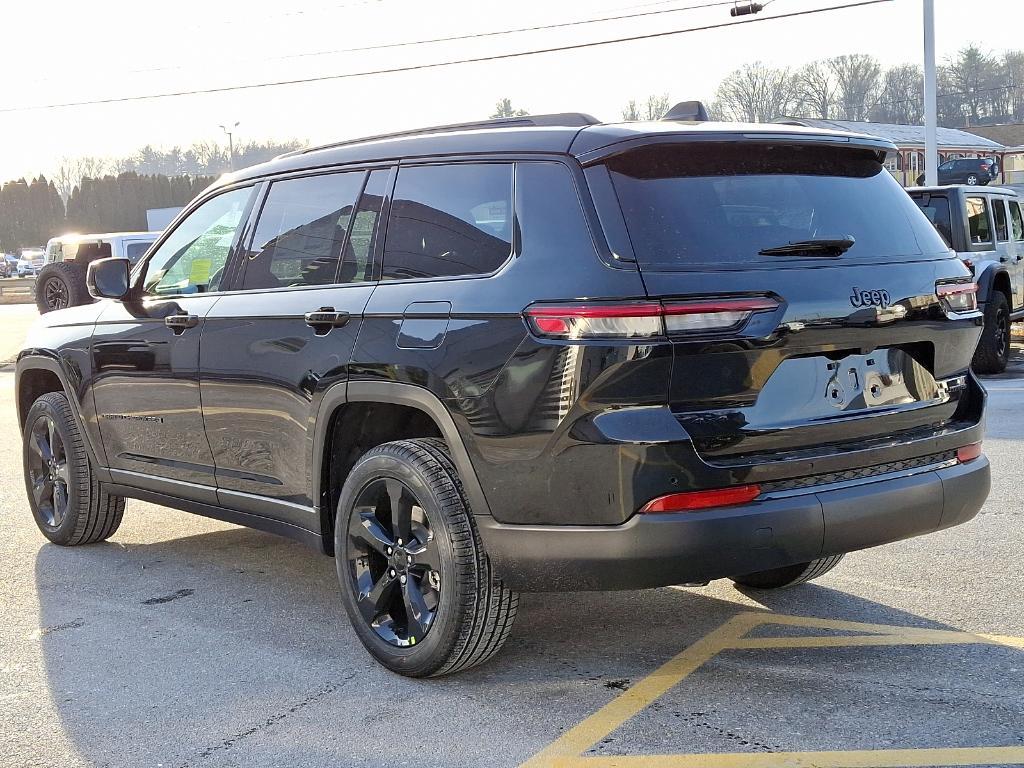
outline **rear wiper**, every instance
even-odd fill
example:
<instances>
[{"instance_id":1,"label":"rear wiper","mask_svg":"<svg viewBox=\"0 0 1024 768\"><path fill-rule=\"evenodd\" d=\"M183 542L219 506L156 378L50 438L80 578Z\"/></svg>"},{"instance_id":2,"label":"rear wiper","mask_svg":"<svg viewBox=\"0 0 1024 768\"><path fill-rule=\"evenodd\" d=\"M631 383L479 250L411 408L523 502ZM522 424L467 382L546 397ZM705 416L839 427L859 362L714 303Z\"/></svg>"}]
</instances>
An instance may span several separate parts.
<instances>
[{"instance_id":1,"label":"rear wiper","mask_svg":"<svg viewBox=\"0 0 1024 768\"><path fill-rule=\"evenodd\" d=\"M759 255L785 255L804 254L812 256L827 256L838 257L855 245L855 238L850 235L838 238L818 238L805 240L793 241L785 245L761 249Z\"/></svg>"}]
</instances>

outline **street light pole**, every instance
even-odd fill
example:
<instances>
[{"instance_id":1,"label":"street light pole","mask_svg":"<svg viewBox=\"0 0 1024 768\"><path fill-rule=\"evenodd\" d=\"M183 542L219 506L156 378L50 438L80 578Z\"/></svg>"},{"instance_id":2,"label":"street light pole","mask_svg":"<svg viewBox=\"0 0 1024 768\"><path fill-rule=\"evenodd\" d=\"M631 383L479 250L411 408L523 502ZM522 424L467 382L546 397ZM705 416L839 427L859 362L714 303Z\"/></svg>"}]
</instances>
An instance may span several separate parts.
<instances>
[{"instance_id":1,"label":"street light pole","mask_svg":"<svg viewBox=\"0 0 1024 768\"><path fill-rule=\"evenodd\" d=\"M234 162L233 139L233 130L239 126L240 122L235 122L230 128L225 125L219 125L227 135L229 143L229 167L230 171L234 172Z\"/></svg>"},{"instance_id":2,"label":"street light pole","mask_svg":"<svg viewBox=\"0 0 1024 768\"><path fill-rule=\"evenodd\" d=\"M937 107L937 87L935 49L934 0L923 0L924 40L924 96L925 130L925 183L929 186L937 185L938 180Z\"/></svg>"}]
</instances>

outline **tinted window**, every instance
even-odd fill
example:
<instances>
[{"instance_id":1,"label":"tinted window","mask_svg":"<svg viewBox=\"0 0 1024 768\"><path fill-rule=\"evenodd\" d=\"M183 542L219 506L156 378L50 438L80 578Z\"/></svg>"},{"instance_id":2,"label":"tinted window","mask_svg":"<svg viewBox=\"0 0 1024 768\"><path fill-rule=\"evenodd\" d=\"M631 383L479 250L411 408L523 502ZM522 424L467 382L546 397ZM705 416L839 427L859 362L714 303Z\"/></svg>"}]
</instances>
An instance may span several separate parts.
<instances>
[{"instance_id":1,"label":"tinted window","mask_svg":"<svg viewBox=\"0 0 1024 768\"><path fill-rule=\"evenodd\" d=\"M856 241L843 258L867 258L909 256L949 251L940 238L898 183L884 169L873 152L820 147L705 145L647 147L608 161L635 252L642 265L668 269L694 264L715 265L755 262L776 263L788 257L758 255L761 249L783 246L794 241L853 237Z\"/></svg>"},{"instance_id":2,"label":"tinted window","mask_svg":"<svg viewBox=\"0 0 1024 768\"><path fill-rule=\"evenodd\" d=\"M291 179L273 182L263 205L250 249L245 260L240 288L244 290L309 285L333 284L336 280L341 251L357 199L365 178L363 171Z\"/></svg>"},{"instance_id":3,"label":"tinted window","mask_svg":"<svg viewBox=\"0 0 1024 768\"><path fill-rule=\"evenodd\" d=\"M383 279L394 279L483 274L493 272L507 260L511 253L511 224L512 164L459 164L446 166L425 166L401 168L398 174L385 243Z\"/></svg>"},{"instance_id":4,"label":"tinted window","mask_svg":"<svg viewBox=\"0 0 1024 768\"><path fill-rule=\"evenodd\" d=\"M1009 240L1009 235L1007 218L1004 201L1000 199L992 199L992 206L998 242L1004 242Z\"/></svg>"},{"instance_id":5,"label":"tinted window","mask_svg":"<svg viewBox=\"0 0 1024 768\"><path fill-rule=\"evenodd\" d=\"M146 252L152 244L151 242L136 242L126 244L126 248L125 250L126 256L132 264L135 264Z\"/></svg>"},{"instance_id":6,"label":"tinted window","mask_svg":"<svg viewBox=\"0 0 1024 768\"><path fill-rule=\"evenodd\" d=\"M947 197L929 196L926 204L924 197L916 197L915 201L935 228L950 247L952 247L952 228L949 202Z\"/></svg>"},{"instance_id":7,"label":"tinted window","mask_svg":"<svg viewBox=\"0 0 1024 768\"><path fill-rule=\"evenodd\" d=\"M1008 201L1010 212L1010 216L1012 224L1012 236L1015 241L1019 241L1024 240L1024 221L1018 201Z\"/></svg>"},{"instance_id":8,"label":"tinted window","mask_svg":"<svg viewBox=\"0 0 1024 768\"><path fill-rule=\"evenodd\" d=\"M235 235L252 191L249 187L226 192L203 203L176 227L147 262L144 289L146 293L167 294L187 294L217 290Z\"/></svg>"},{"instance_id":9,"label":"tinted window","mask_svg":"<svg viewBox=\"0 0 1024 768\"><path fill-rule=\"evenodd\" d=\"M966 203L971 243L976 244L991 243L992 239L987 211L987 202L985 198L977 197L967 197Z\"/></svg>"},{"instance_id":10,"label":"tinted window","mask_svg":"<svg viewBox=\"0 0 1024 768\"><path fill-rule=\"evenodd\" d=\"M377 222L387 190L387 186L390 170L376 170L371 172L352 223L351 231L342 266L339 282L345 283L363 281L371 279L373 249Z\"/></svg>"}]
</instances>

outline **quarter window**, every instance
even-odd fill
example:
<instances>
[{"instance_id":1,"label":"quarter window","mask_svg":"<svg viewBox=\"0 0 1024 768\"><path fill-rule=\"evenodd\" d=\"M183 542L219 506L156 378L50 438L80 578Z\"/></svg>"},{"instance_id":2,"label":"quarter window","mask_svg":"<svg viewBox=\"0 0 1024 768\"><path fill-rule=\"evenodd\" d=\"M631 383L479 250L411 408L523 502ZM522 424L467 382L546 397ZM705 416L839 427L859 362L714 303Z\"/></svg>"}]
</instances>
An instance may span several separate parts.
<instances>
[{"instance_id":1,"label":"quarter window","mask_svg":"<svg viewBox=\"0 0 1024 768\"><path fill-rule=\"evenodd\" d=\"M1008 201L1012 226L1012 234L1013 240L1018 241L1024 240L1024 221L1018 201Z\"/></svg>"},{"instance_id":2,"label":"quarter window","mask_svg":"<svg viewBox=\"0 0 1024 768\"><path fill-rule=\"evenodd\" d=\"M252 244L245 260L240 288L246 290L336 283L342 247L365 176L363 171L282 180L272 183L259 217Z\"/></svg>"},{"instance_id":3,"label":"quarter window","mask_svg":"<svg viewBox=\"0 0 1024 768\"><path fill-rule=\"evenodd\" d=\"M987 210L987 201L980 197L967 197L966 203L971 243L976 244L992 243L992 239Z\"/></svg>"},{"instance_id":4,"label":"quarter window","mask_svg":"<svg viewBox=\"0 0 1024 768\"><path fill-rule=\"evenodd\" d=\"M1008 224L1004 201L1000 199L993 199L992 202L997 238L998 242L1004 242L1009 240Z\"/></svg>"},{"instance_id":5,"label":"quarter window","mask_svg":"<svg viewBox=\"0 0 1024 768\"><path fill-rule=\"evenodd\" d=\"M218 290L225 266L240 222L245 211L252 191L251 187L228 191L209 200L198 207L175 228L148 260L145 268L144 293L158 295L176 295L200 293Z\"/></svg>"},{"instance_id":6,"label":"quarter window","mask_svg":"<svg viewBox=\"0 0 1024 768\"><path fill-rule=\"evenodd\" d=\"M399 279L486 274L498 269L512 254L512 164L501 164L466 164L404 167L398 174L385 245L383 279Z\"/></svg>"}]
</instances>

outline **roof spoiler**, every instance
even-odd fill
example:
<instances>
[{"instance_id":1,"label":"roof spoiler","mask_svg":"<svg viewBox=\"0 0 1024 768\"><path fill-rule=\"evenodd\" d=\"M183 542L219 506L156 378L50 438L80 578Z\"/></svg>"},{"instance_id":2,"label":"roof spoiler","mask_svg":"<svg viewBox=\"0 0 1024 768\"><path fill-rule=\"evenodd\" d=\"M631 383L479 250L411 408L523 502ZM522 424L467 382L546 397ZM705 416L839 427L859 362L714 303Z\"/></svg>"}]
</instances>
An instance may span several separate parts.
<instances>
[{"instance_id":1,"label":"roof spoiler","mask_svg":"<svg viewBox=\"0 0 1024 768\"><path fill-rule=\"evenodd\" d=\"M706 122L710 119L707 111L703 103L699 101L684 101L674 105L660 120L665 121Z\"/></svg>"}]
</instances>

